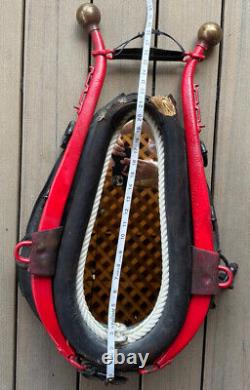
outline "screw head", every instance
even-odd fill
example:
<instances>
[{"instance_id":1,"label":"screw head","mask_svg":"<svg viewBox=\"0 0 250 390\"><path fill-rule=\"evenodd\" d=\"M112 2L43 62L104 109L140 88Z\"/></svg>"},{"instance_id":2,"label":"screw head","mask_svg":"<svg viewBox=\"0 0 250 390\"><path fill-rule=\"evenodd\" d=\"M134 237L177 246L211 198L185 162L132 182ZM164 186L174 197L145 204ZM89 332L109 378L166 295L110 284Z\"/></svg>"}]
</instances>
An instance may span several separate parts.
<instances>
[{"instance_id":1,"label":"screw head","mask_svg":"<svg viewBox=\"0 0 250 390\"><path fill-rule=\"evenodd\" d=\"M222 40L223 34L221 27L216 23L212 22L207 22L201 26L198 32L198 39L203 42L204 42L209 46L214 46L216 45Z\"/></svg>"}]
</instances>

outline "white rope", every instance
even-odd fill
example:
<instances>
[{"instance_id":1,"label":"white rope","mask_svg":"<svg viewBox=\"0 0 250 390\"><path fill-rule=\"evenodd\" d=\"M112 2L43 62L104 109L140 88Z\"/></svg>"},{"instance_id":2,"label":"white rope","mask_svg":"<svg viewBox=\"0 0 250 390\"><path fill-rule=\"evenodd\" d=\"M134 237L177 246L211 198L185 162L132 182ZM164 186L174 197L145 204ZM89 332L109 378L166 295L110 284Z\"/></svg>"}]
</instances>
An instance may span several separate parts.
<instances>
[{"instance_id":1,"label":"white rope","mask_svg":"<svg viewBox=\"0 0 250 390\"><path fill-rule=\"evenodd\" d=\"M150 332L157 323L161 316L167 299L169 286L169 264L168 243L167 226L165 201L165 171L164 167L165 161L163 142L158 128L156 124L149 114L145 113L144 117L151 129L155 140L156 148L158 159L158 186L161 235L162 267L162 277L160 290L154 307L150 314L142 321L135 325L126 328L122 332L128 344L140 339ZM97 191L92 211L85 236L79 260L76 281L76 296L80 312L83 320L94 333L102 339L107 340L107 326L97 321L91 313L86 303L84 291L84 270L90 241L96 218L103 190L104 183L112 152L117 136L117 131L113 136L109 146Z\"/></svg>"}]
</instances>

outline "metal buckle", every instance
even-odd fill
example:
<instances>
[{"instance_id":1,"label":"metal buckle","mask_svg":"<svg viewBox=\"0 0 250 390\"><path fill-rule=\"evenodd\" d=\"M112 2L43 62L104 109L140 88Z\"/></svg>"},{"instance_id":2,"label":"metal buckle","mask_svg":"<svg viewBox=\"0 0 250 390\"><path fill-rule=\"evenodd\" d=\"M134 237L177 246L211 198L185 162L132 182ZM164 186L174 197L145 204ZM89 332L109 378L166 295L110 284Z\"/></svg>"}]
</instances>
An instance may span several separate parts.
<instances>
[{"instance_id":1,"label":"metal buckle","mask_svg":"<svg viewBox=\"0 0 250 390\"><path fill-rule=\"evenodd\" d=\"M106 383L107 384L121 384L126 382L127 380L127 378L123 376L119 375L116 374L114 378L111 380L106 380L106 373L105 371L101 371L99 367L87 365L86 368L81 374L85 377L89 379L97 379L102 381Z\"/></svg>"}]
</instances>

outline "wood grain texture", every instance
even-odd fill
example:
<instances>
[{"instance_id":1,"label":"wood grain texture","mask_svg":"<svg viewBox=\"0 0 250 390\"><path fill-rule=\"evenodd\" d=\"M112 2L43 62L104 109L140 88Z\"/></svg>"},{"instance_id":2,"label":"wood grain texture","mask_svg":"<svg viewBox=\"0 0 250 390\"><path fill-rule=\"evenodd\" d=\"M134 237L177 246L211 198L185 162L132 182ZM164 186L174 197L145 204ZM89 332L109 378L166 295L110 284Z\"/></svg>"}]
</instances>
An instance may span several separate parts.
<instances>
[{"instance_id":1,"label":"wood grain texture","mask_svg":"<svg viewBox=\"0 0 250 390\"><path fill-rule=\"evenodd\" d=\"M221 246L226 256L240 264L239 273L235 281L235 290L224 292L220 299L216 310L211 312L208 317L208 323L205 368L204 390L216 389L239 390L249 390L250 382L249 368L250 364L250 329L249 286L250 262L249 263L250 244L249 240L250 232L250 161L249 157L250 143L249 125L250 119L250 99L249 92L250 88L249 69L250 43L249 37L250 33L249 21L250 15L250 2L246 0L225 2L224 25L224 36L221 81L216 159L215 172L215 201L221 234Z\"/></svg>"},{"instance_id":2,"label":"wood grain texture","mask_svg":"<svg viewBox=\"0 0 250 390\"><path fill-rule=\"evenodd\" d=\"M221 12L221 1L215 0L208 2L204 0L197 2L166 1L160 0L159 15L159 29L168 33L178 40L184 47L187 52L192 49L197 39L197 31L202 24L207 21L214 21L220 24ZM189 389L196 390L200 389L202 362L203 328L201 328L197 335L191 342L170 366L155 374L143 377L143 389L148 390L157 385L157 389ZM216 96L217 90L218 62L219 48L215 47L206 60L197 66L196 80L200 85L200 101L202 121L206 126L202 133L201 137L205 142L209 151L209 166L206 173L209 181L210 181L213 150L213 143L215 119ZM182 121L181 104L181 79L183 68L183 64L170 64L158 63L156 75L156 94L173 94L178 104L180 118ZM159 38L158 47L176 49L175 45L165 38Z\"/></svg>"},{"instance_id":3,"label":"wood grain texture","mask_svg":"<svg viewBox=\"0 0 250 390\"><path fill-rule=\"evenodd\" d=\"M0 269L0 389L7 390L12 388L16 378L16 390L95 390L104 387L102 383L81 378L78 389L77 373L57 353L53 344L19 292L15 308L15 267L12 256L18 223L19 205L19 161L22 160L21 191L21 221L20 238L23 234L34 202L58 154L61 136L69 120L74 119L73 105L77 104L87 71L89 49L87 36L83 34L75 21L75 12L81 1L51 0L44 2L8 0L0 0L1 68L0 76L1 102L0 129L1 133L0 152L0 174L1 182L0 205L1 262ZM249 0L176 1L172 0L159 0L159 28L173 35L190 51L194 43L198 28L204 21L211 20L220 22L222 2L225 3L224 18L224 36L218 122L218 127L214 182L217 211L221 234L221 244L225 255L241 264L234 291L227 291L220 298L217 309L209 313L207 331L203 390L249 390L250 343L249 330L250 324L249 291L250 177L249 94L250 86L249 61L250 51L249 28L250 6ZM140 387L138 375L132 375L122 389L199 390L201 380L203 328L170 366L157 373L144 377ZM102 9L102 21L101 26L107 47L114 47L143 29L145 17L145 1L93 0ZM210 181L215 120L216 90L218 79L218 46L203 64L199 65L197 80L200 84L200 93L202 120L207 125L202 135L209 150L209 166L207 174ZM107 78L99 105L104 104L121 92L135 92L138 87L139 62L119 61L109 63ZM172 93L180 105L180 82L183 65L157 64L156 94ZM22 55L24 55L23 108L21 113L21 99ZM24 2L25 6L25 18L24 53L22 53L22 28ZM15 368L15 310L17 314L17 344ZM158 47L175 47L160 37ZM152 64L147 89L152 93ZM140 46L143 42L139 40L129 46ZM23 149L20 157L20 141Z\"/></svg>"},{"instance_id":4,"label":"wood grain texture","mask_svg":"<svg viewBox=\"0 0 250 390\"><path fill-rule=\"evenodd\" d=\"M18 209L19 175L19 165L20 118L21 96L20 90L21 80L22 33L22 1L0 1L0 62L1 66L0 79L1 100L0 121L0 176L1 180L0 207L1 216L0 221L0 234L1 238L0 255L0 360L0 386L1 390L7 390L12 388L13 384L14 356L15 340L14 336L15 318L15 264L13 260L13 247L16 240ZM13 8L16 10L13 15Z\"/></svg>"},{"instance_id":5,"label":"wood grain texture","mask_svg":"<svg viewBox=\"0 0 250 390\"><path fill-rule=\"evenodd\" d=\"M202 350L203 328L202 326L199 331L195 336L191 342L182 353L178 355L170 365L155 373L143 376L143 390L150 390L154 388L162 390L198 390L200 389L200 381L202 361Z\"/></svg>"},{"instance_id":6,"label":"wood grain texture","mask_svg":"<svg viewBox=\"0 0 250 390\"><path fill-rule=\"evenodd\" d=\"M21 236L23 235L32 206L58 154L61 137L69 121L74 118L73 105L77 103L86 76L88 59L88 50L86 42L78 28L75 18L75 11L79 5L79 1L56 1L36 2L26 0L25 21L24 87L23 126L22 171L21 210ZM19 295L18 304L18 325L17 334L18 338L17 355L17 390L45 389L76 389L76 373L57 352L53 344L23 298Z\"/></svg>"}]
</instances>

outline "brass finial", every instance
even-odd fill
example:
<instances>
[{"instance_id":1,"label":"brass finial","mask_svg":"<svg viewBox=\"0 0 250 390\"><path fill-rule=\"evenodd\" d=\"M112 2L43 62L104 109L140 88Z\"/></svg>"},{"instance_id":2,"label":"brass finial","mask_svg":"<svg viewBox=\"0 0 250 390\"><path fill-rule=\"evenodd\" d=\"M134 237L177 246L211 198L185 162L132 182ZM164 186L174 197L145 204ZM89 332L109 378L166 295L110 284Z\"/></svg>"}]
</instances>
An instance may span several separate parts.
<instances>
[{"instance_id":1,"label":"brass finial","mask_svg":"<svg viewBox=\"0 0 250 390\"><path fill-rule=\"evenodd\" d=\"M101 14L98 8L93 4L87 3L83 3L77 10L76 14L76 18L79 24L90 31L98 28L99 23L101 19Z\"/></svg>"},{"instance_id":2,"label":"brass finial","mask_svg":"<svg viewBox=\"0 0 250 390\"><path fill-rule=\"evenodd\" d=\"M218 44L222 39L223 33L221 28L217 23L211 22L207 22L201 26L198 32L198 39L203 42L204 42L209 46L214 46Z\"/></svg>"}]
</instances>

